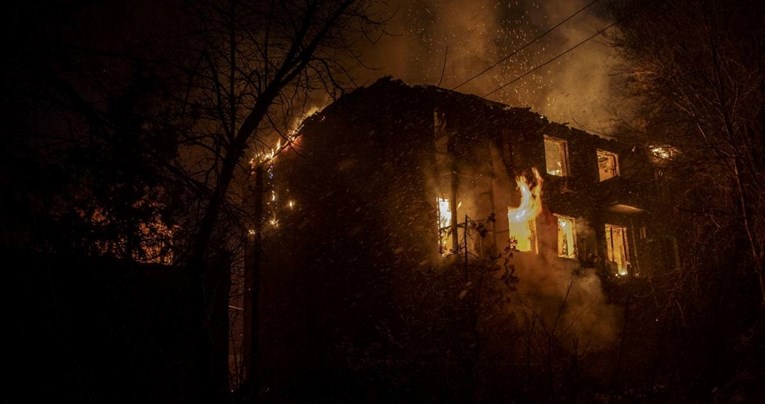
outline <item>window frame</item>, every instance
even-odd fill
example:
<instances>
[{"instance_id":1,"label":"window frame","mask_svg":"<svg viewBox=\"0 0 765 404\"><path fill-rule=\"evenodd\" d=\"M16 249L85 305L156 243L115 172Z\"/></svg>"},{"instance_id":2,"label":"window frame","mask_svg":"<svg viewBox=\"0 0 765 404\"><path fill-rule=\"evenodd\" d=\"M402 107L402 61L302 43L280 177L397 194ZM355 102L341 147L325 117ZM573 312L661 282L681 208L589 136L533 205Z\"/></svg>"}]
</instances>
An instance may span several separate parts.
<instances>
[{"instance_id":1,"label":"window frame","mask_svg":"<svg viewBox=\"0 0 765 404\"><path fill-rule=\"evenodd\" d=\"M577 257L577 243L576 224L576 220L574 217L553 213L554 217L556 217L556 252L559 258L576 259ZM568 221L571 225L571 240L567 242L570 246L570 251L568 255L563 254L561 246L561 220Z\"/></svg>"},{"instance_id":2,"label":"window frame","mask_svg":"<svg viewBox=\"0 0 765 404\"><path fill-rule=\"evenodd\" d=\"M545 156L545 172L549 175L565 178L570 176L569 152L568 147L568 142L564 139L559 138L547 135L543 136ZM548 158L548 151L547 144L548 142L558 144L558 148L559 152L558 159L562 161L561 168L562 174L551 173L549 169Z\"/></svg>"},{"instance_id":3,"label":"window frame","mask_svg":"<svg viewBox=\"0 0 765 404\"><path fill-rule=\"evenodd\" d=\"M536 218L527 221L519 222L512 221L508 216L508 238L516 236L513 228L515 226L525 226L524 229L528 231L528 249L520 249L521 241L516 237L516 250L519 252L525 252L538 253L538 242Z\"/></svg>"},{"instance_id":4,"label":"window frame","mask_svg":"<svg viewBox=\"0 0 765 404\"><path fill-rule=\"evenodd\" d=\"M617 225L618 224L605 223L604 227L605 235L604 240L606 244L607 262L616 262L617 266L615 275L619 276L625 276L630 275L629 267L630 263L630 252L628 228L627 226ZM622 250L620 253L623 259L623 264L614 260L615 253L614 244L614 229L618 229L622 235L621 239Z\"/></svg>"},{"instance_id":5,"label":"window frame","mask_svg":"<svg viewBox=\"0 0 765 404\"><path fill-rule=\"evenodd\" d=\"M452 223L451 201L447 198L436 196L436 214L438 234L439 252L442 257L451 254L450 245L452 241Z\"/></svg>"},{"instance_id":6,"label":"window frame","mask_svg":"<svg viewBox=\"0 0 765 404\"><path fill-rule=\"evenodd\" d=\"M596 158L598 169L598 174L599 182L603 182L621 175L620 173L619 154L615 152L608 150L598 148L596 151ZM612 176L605 178L601 175L600 158L601 154L605 154L613 156L613 164L614 166Z\"/></svg>"}]
</instances>

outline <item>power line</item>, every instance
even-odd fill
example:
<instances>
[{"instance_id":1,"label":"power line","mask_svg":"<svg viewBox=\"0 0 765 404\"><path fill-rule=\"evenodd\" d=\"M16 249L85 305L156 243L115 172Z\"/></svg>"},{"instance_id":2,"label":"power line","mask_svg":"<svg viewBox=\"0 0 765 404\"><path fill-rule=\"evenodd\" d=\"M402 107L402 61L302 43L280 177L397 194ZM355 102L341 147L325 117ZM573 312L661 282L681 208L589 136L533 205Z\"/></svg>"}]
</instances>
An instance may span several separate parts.
<instances>
[{"instance_id":1,"label":"power line","mask_svg":"<svg viewBox=\"0 0 765 404\"><path fill-rule=\"evenodd\" d=\"M515 55L529 46L542 38L585 10L599 1L600 0L594 0L588 4L546 31L504 57L463 82L452 88L453 91L477 78Z\"/></svg>"},{"instance_id":2,"label":"power line","mask_svg":"<svg viewBox=\"0 0 765 404\"><path fill-rule=\"evenodd\" d=\"M657 0L650 0L644 4L636 13L627 14L611 23L588 37L575 45L567 49L563 52L526 72L512 80L487 93L483 97L485 98L510 85L539 69L554 61L572 51L601 34L615 25L622 22L627 19L627 17L633 16L642 11L650 4L655 2Z\"/></svg>"},{"instance_id":3,"label":"power line","mask_svg":"<svg viewBox=\"0 0 765 404\"><path fill-rule=\"evenodd\" d=\"M487 97L504 88L514 83L528 75L554 61L570 52L604 32L621 21L617 20L608 25L600 30L596 32L587 38L554 57L539 65L527 71L521 75L486 94L482 97Z\"/></svg>"}]
</instances>

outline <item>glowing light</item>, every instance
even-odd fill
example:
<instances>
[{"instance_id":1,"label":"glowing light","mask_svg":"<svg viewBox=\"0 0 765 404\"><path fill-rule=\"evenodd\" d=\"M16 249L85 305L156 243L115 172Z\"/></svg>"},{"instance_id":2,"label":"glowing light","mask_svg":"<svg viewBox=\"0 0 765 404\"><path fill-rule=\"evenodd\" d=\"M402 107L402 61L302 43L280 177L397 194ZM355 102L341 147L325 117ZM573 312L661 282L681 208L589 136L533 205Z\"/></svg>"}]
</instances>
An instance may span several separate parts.
<instances>
[{"instance_id":1,"label":"glowing light","mask_svg":"<svg viewBox=\"0 0 765 404\"><path fill-rule=\"evenodd\" d=\"M576 256L576 235L574 218L560 215L554 215L557 217L558 227L558 257L575 258Z\"/></svg>"},{"instance_id":2,"label":"glowing light","mask_svg":"<svg viewBox=\"0 0 765 404\"><path fill-rule=\"evenodd\" d=\"M676 157L680 153L677 149L671 146L667 145L654 145L649 147L649 150L655 162L660 163L669 161Z\"/></svg>"},{"instance_id":3,"label":"glowing light","mask_svg":"<svg viewBox=\"0 0 765 404\"><path fill-rule=\"evenodd\" d=\"M518 207L508 207L509 236L516 240L516 249L519 251L529 251L536 250L536 232L535 219L541 211L542 205L541 195L542 185L542 180L536 168L532 169L536 180L536 184L532 189L525 177L521 176L516 179L517 186L521 193L521 199Z\"/></svg>"},{"instance_id":4,"label":"glowing light","mask_svg":"<svg viewBox=\"0 0 765 404\"><path fill-rule=\"evenodd\" d=\"M447 247L451 239L451 222L452 220L450 203L447 198L437 198L439 224L439 248L442 255L443 256L447 255L448 249Z\"/></svg>"},{"instance_id":5,"label":"glowing light","mask_svg":"<svg viewBox=\"0 0 765 404\"><path fill-rule=\"evenodd\" d=\"M269 220L269 224L274 227L278 227L279 225L279 221L276 217L273 218Z\"/></svg>"},{"instance_id":6,"label":"glowing light","mask_svg":"<svg viewBox=\"0 0 765 404\"><path fill-rule=\"evenodd\" d=\"M661 159L669 159L672 155L670 150L666 148L657 146L651 148L651 151L654 156Z\"/></svg>"},{"instance_id":7,"label":"glowing light","mask_svg":"<svg viewBox=\"0 0 765 404\"><path fill-rule=\"evenodd\" d=\"M297 124L293 124L295 128L287 132L287 136L282 136L277 142L276 146L266 151L254 154L256 155L250 159L250 166L253 168L260 164L270 163L274 161L285 149L292 148L298 143L305 119L316 113L319 109L316 107L312 107L303 115L296 120Z\"/></svg>"},{"instance_id":8,"label":"glowing light","mask_svg":"<svg viewBox=\"0 0 765 404\"><path fill-rule=\"evenodd\" d=\"M627 235L627 227L609 224L605 224L605 229L606 241L609 265L613 266L612 270L619 276L624 276L628 275L628 269L630 265L629 260L629 245Z\"/></svg>"},{"instance_id":9,"label":"glowing light","mask_svg":"<svg viewBox=\"0 0 765 404\"><path fill-rule=\"evenodd\" d=\"M293 200L289 200L287 205L289 209L294 209L295 203Z\"/></svg>"}]
</instances>

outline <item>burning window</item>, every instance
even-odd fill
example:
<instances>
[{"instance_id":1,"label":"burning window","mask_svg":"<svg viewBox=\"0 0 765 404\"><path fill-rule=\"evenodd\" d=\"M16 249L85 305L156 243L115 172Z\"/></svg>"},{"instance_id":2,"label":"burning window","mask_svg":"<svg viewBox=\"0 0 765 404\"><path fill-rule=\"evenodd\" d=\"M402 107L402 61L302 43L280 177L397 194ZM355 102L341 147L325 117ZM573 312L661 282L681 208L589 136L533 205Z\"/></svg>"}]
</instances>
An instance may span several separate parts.
<instances>
[{"instance_id":1,"label":"burning window","mask_svg":"<svg viewBox=\"0 0 765 404\"><path fill-rule=\"evenodd\" d=\"M568 168L567 145L566 141L548 136L544 136L544 141L546 164L546 172L551 175L560 176L564 177L568 175Z\"/></svg>"},{"instance_id":2,"label":"burning window","mask_svg":"<svg viewBox=\"0 0 765 404\"><path fill-rule=\"evenodd\" d=\"M568 258L576 258L575 241L575 223L574 218L560 215L555 215L557 219L557 246L558 256Z\"/></svg>"},{"instance_id":3,"label":"burning window","mask_svg":"<svg viewBox=\"0 0 765 404\"><path fill-rule=\"evenodd\" d=\"M509 206L508 210L509 236L516 240L516 249L519 251L537 251L536 240L536 230L535 219L541 209L541 195L542 181L536 169L532 169L536 180L536 185L531 188L524 176L518 177L516 181L521 194L521 198L519 206L514 208Z\"/></svg>"},{"instance_id":4,"label":"burning window","mask_svg":"<svg viewBox=\"0 0 765 404\"><path fill-rule=\"evenodd\" d=\"M616 275L623 276L628 274L629 257L629 253L627 235L627 228L625 227L608 224L606 224L605 227L608 256L609 264L615 267Z\"/></svg>"},{"instance_id":5,"label":"burning window","mask_svg":"<svg viewBox=\"0 0 765 404\"><path fill-rule=\"evenodd\" d=\"M517 241L516 248L519 251L532 251L536 252L536 227L534 219L529 221L519 222L509 221L509 235Z\"/></svg>"},{"instance_id":6,"label":"burning window","mask_svg":"<svg viewBox=\"0 0 765 404\"><path fill-rule=\"evenodd\" d=\"M439 250L442 255L446 255L448 251L448 247L451 241L451 223L452 217L450 204L448 199L437 197L438 213L439 239Z\"/></svg>"},{"instance_id":7,"label":"burning window","mask_svg":"<svg viewBox=\"0 0 765 404\"><path fill-rule=\"evenodd\" d=\"M598 149L597 154L599 173L599 180L604 181L619 175L618 162L618 155L614 153L607 151Z\"/></svg>"}]
</instances>

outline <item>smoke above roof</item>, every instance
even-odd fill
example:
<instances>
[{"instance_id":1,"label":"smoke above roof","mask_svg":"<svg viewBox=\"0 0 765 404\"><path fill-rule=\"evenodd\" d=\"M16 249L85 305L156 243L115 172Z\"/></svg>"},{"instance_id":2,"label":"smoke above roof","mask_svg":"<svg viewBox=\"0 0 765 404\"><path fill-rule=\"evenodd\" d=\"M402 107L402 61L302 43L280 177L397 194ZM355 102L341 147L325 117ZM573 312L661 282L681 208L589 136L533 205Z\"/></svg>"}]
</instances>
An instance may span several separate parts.
<instances>
[{"instance_id":1,"label":"smoke above roof","mask_svg":"<svg viewBox=\"0 0 765 404\"><path fill-rule=\"evenodd\" d=\"M370 65L380 70L369 71L367 83L386 73L414 84L430 84L452 89L516 50L589 4L590 0L565 1L414 0L402 0L388 4L383 12L395 13L385 29L393 35L385 36L364 54ZM527 106L553 120L596 133L606 133L615 115L628 112L629 106L621 99L612 69L620 63L617 53L608 46L603 36L598 36L578 48L487 97L513 106ZM471 81L459 87L458 91L484 96L565 51L611 23L606 11L607 1L595 3L523 50Z\"/></svg>"}]
</instances>

